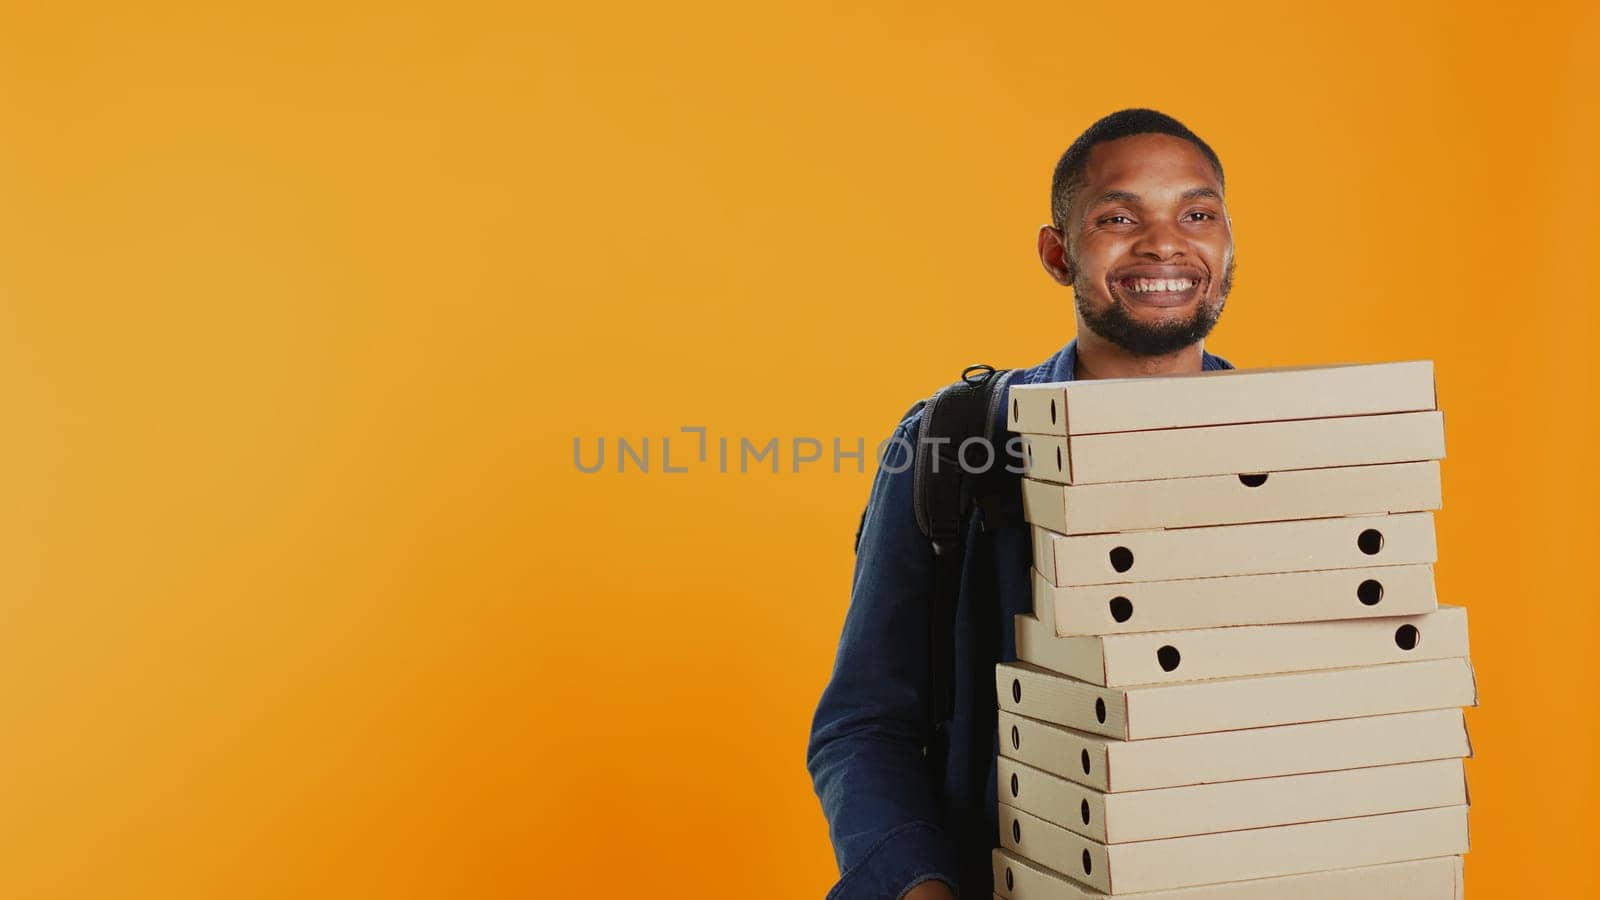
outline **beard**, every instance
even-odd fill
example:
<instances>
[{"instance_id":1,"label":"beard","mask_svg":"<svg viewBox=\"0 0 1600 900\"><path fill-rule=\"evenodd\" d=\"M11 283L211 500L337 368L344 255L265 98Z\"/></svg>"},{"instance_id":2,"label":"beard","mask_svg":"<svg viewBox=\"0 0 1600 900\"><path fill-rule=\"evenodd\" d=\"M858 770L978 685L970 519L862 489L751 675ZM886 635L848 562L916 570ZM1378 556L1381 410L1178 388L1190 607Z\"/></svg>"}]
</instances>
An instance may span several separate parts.
<instances>
[{"instance_id":1,"label":"beard","mask_svg":"<svg viewBox=\"0 0 1600 900\"><path fill-rule=\"evenodd\" d=\"M1168 356L1204 339L1217 324L1232 286L1235 263L1230 259L1219 285L1218 297L1212 306L1203 297L1192 315L1185 319L1149 324L1134 318L1120 298L1112 293L1110 306L1098 311L1091 308L1089 300L1095 287L1084 275L1078 274L1073 281L1076 308L1085 326L1100 337L1130 353L1140 356ZM1074 272L1081 273L1082 269L1073 261Z\"/></svg>"}]
</instances>

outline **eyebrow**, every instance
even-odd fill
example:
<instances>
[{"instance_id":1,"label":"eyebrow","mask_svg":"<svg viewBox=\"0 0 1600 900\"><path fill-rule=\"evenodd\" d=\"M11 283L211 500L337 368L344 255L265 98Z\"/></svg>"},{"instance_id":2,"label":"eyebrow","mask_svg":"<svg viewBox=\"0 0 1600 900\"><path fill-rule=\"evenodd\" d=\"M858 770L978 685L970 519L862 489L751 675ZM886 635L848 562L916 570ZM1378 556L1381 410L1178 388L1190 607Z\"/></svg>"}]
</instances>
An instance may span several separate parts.
<instances>
[{"instance_id":1,"label":"eyebrow","mask_svg":"<svg viewBox=\"0 0 1600 900\"><path fill-rule=\"evenodd\" d=\"M1114 190L1100 195L1092 205L1097 206L1108 204L1125 204L1136 205L1142 202L1142 196L1131 192ZM1197 187L1186 190L1180 198L1180 202L1185 202L1196 199L1205 198L1221 201L1221 197L1217 191L1208 187Z\"/></svg>"},{"instance_id":2,"label":"eyebrow","mask_svg":"<svg viewBox=\"0 0 1600 900\"><path fill-rule=\"evenodd\" d=\"M1113 190L1099 196L1092 205L1097 206L1108 204L1131 204L1136 205L1140 203L1142 199L1139 195L1130 192Z\"/></svg>"}]
</instances>

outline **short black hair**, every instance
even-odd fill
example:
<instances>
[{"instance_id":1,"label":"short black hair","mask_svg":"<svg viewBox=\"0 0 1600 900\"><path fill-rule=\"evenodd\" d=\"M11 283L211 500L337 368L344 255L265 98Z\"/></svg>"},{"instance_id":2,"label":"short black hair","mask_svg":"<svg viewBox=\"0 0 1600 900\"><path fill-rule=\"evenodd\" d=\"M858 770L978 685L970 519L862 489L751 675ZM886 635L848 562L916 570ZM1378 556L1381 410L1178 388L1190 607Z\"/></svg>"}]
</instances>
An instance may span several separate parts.
<instances>
[{"instance_id":1,"label":"short black hair","mask_svg":"<svg viewBox=\"0 0 1600 900\"><path fill-rule=\"evenodd\" d=\"M1053 223L1057 228L1064 228L1073 193L1082 180L1089 153L1098 144L1136 135L1153 133L1170 135L1192 142L1215 167L1219 181L1225 186L1223 167L1218 156L1208 144L1175 118L1155 110L1143 108L1128 108L1104 116L1079 135L1062 155L1055 168L1051 189L1051 211Z\"/></svg>"}]
</instances>

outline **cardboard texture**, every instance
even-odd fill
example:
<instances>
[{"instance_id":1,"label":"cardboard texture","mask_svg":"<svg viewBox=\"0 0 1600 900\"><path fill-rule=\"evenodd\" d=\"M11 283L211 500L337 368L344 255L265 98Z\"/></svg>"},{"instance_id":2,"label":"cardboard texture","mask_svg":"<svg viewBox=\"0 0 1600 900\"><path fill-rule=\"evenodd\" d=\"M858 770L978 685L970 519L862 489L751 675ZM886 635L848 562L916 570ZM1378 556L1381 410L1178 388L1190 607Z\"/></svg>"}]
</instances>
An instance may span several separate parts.
<instances>
[{"instance_id":1,"label":"cardboard texture","mask_svg":"<svg viewBox=\"0 0 1600 900\"><path fill-rule=\"evenodd\" d=\"M1450 856L1220 884L1131 894L1137 900L1332 900L1460 900L1463 872L1462 857ZM1005 900L1093 900L1110 896L1006 850L996 849L993 853L995 897Z\"/></svg>"},{"instance_id":2,"label":"cardboard texture","mask_svg":"<svg viewBox=\"0 0 1600 900\"><path fill-rule=\"evenodd\" d=\"M1034 565L1055 586L1107 584L1394 565L1430 564L1436 561L1436 545L1432 514L1427 511L1378 516L1362 516L1095 535L1066 536L1033 527Z\"/></svg>"},{"instance_id":3,"label":"cardboard texture","mask_svg":"<svg viewBox=\"0 0 1600 900\"><path fill-rule=\"evenodd\" d=\"M1115 844L1461 805L1468 803L1462 759L1450 759L1140 791L1112 793L1098 791L1002 756L998 762L998 796L1002 802L1101 843Z\"/></svg>"},{"instance_id":4,"label":"cardboard texture","mask_svg":"<svg viewBox=\"0 0 1600 900\"><path fill-rule=\"evenodd\" d=\"M1049 630L1062 636L1119 634L1244 625L1321 621L1423 614L1437 608L1432 567L1421 564L1099 585L1054 587L1036 568L1032 573L1035 617Z\"/></svg>"},{"instance_id":5,"label":"cardboard texture","mask_svg":"<svg viewBox=\"0 0 1600 900\"><path fill-rule=\"evenodd\" d=\"M1373 665L1411 660L1465 657L1469 652L1466 608L1443 606L1434 612L1411 616L1304 623L1244 626L1102 636L1059 637L1031 616L1015 616L1017 656L1023 661L1098 685L1119 686L1174 682Z\"/></svg>"},{"instance_id":6,"label":"cardboard texture","mask_svg":"<svg viewBox=\"0 0 1600 900\"><path fill-rule=\"evenodd\" d=\"M1132 740L1477 705L1473 671L1465 657L1339 669L1129 687L1101 687L1026 663L1002 663L996 667L997 696L1002 710L1092 733Z\"/></svg>"},{"instance_id":7,"label":"cardboard texture","mask_svg":"<svg viewBox=\"0 0 1600 900\"><path fill-rule=\"evenodd\" d=\"M1002 803L999 810L1002 847L1109 894L1117 895L1462 854L1468 851L1467 806L1460 806L1140 842L1107 845L1089 839Z\"/></svg>"},{"instance_id":8,"label":"cardboard texture","mask_svg":"<svg viewBox=\"0 0 1600 900\"><path fill-rule=\"evenodd\" d=\"M1439 462L1435 461L1388 464L1094 484L1059 484L1027 478L1021 482L1026 520L1060 534L1083 534L1304 519L1337 516L1435 510L1442 505Z\"/></svg>"},{"instance_id":9,"label":"cardboard texture","mask_svg":"<svg viewBox=\"0 0 1600 900\"><path fill-rule=\"evenodd\" d=\"M1002 709L997 716L1001 755L1076 783L1110 793L1153 791L1158 789L1406 763L1471 757L1472 751L1463 713L1458 707L1433 710L1130 741L1112 738L1038 721Z\"/></svg>"},{"instance_id":10,"label":"cardboard texture","mask_svg":"<svg viewBox=\"0 0 1600 900\"><path fill-rule=\"evenodd\" d=\"M1360 416L1436 409L1433 362L1421 361L1229 370L1172 376L1089 380L1010 387L1008 425L1012 432L1068 435L1329 417Z\"/></svg>"},{"instance_id":11,"label":"cardboard texture","mask_svg":"<svg viewBox=\"0 0 1600 900\"><path fill-rule=\"evenodd\" d=\"M1028 436L1023 460L1029 478L1074 485L1254 473L1278 473L1289 470L1358 466L1443 459L1445 455L1443 417L1438 411L1246 424L1070 436Z\"/></svg>"}]
</instances>

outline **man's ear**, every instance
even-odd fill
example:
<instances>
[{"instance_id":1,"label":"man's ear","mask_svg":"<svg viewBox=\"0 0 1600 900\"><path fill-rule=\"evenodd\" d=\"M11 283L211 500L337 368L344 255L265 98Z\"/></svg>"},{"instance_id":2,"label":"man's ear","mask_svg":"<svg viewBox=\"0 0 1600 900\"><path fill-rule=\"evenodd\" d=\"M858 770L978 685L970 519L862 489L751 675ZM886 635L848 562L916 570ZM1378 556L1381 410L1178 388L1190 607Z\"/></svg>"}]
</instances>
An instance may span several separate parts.
<instances>
[{"instance_id":1,"label":"man's ear","mask_svg":"<svg viewBox=\"0 0 1600 900\"><path fill-rule=\"evenodd\" d=\"M1072 286L1074 275L1065 245L1066 237L1060 229L1048 224L1041 226L1038 236L1038 251L1041 263L1045 269L1056 282L1064 286Z\"/></svg>"}]
</instances>

